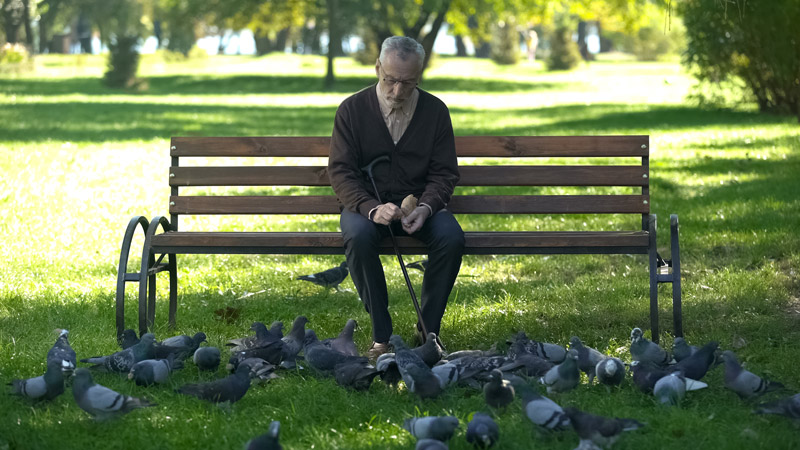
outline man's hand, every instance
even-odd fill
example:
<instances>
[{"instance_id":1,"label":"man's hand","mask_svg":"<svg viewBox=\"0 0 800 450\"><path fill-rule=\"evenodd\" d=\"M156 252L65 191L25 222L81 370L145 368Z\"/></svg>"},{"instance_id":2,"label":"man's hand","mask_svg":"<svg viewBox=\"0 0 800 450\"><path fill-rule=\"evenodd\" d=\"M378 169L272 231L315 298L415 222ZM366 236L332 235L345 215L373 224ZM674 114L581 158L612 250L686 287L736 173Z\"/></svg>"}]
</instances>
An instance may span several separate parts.
<instances>
[{"instance_id":1,"label":"man's hand","mask_svg":"<svg viewBox=\"0 0 800 450\"><path fill-rule=\"evenodd\" d=\"M412 234L418 231L423 225L430 213L429 209L424 206L418 206L408 215L401 221L403 229L407 234Z\"/></svg>"},{"instance_id":2,"label":"man's hand","mask_svg":"<svg viewBox=\"0 0 800 450\"><path fill-rule=\"evenodd\" d=\"M402 218L402 213L401 208L396 205L392 203L386 203L377 207L374 214L373 213L372 221L376 223L384 225L389 225L392 221L398 220Z\"/></svg>"}]
</instances>

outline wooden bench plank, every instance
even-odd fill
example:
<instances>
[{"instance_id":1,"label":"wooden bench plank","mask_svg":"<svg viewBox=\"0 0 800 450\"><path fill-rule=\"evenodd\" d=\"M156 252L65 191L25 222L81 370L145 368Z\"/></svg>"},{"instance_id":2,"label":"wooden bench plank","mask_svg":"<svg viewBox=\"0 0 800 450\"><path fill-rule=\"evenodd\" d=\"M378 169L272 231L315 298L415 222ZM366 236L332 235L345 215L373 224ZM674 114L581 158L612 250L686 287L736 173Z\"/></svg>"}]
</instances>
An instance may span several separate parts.
<instances>
[{"instance_id":1,"label":"wooden bench plank","mask_svg":"<svg viewBox=\"0 0 800 450\"><path fill-rule=\"evenodd\" d=\"M451 198L448 209L455 214L644 214L649 213L649 196L640 195L488 195L456 195ZM268 196L170 196L170 214L225 214L229 215L250 214L340 214L339 205L335 196Z\"/></svg>"},{"instance_id":2,"label":"wooden bench plank","mask_svg":"<svg viewBox=\"0 0 800 450\"><path fill-rule=\"evenodd\" d=\"M649 136L644 136L456 136L457 155L463 157L604 157L649 156ZM328 157L330 137L172 137L170 155L174 157L232 157L236 156L253 157Z\"/></svg>"},{"instance_id":3,"label":"wooden bench plank","mask_svg":"<svg viewBox=\"0 0 800 450\"><path fill-rule=\"evenodd\" d=\"M524 166L477 166L463 165L458 168L462 176L458 186L647 186L650 178L646 176L646 169L639 165L623 166ZM326 166L261 166L215 167L170 167L169 186L330 186Z\"/></svg>"}]
</instances>

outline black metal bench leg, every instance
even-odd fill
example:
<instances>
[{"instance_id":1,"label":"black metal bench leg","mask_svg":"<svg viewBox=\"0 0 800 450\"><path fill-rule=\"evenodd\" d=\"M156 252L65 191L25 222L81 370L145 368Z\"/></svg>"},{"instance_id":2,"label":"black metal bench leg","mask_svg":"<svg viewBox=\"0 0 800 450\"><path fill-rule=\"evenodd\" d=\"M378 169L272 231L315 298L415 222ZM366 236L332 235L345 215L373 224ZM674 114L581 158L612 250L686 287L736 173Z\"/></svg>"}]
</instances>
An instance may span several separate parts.
<instances>
[{"instance_id":1,"label":"black metal bench leg","mask_svg":"<svg viewBox=\"0 0 800 450\"><path fill-rule=\"evenodd\" d=\"M677 214L671 214L670 219L671 249L672 269L672 286L673 316L674 332L676 337L683 337L682 316L681 279L680 251L679 240L679 235L678 218Z\"/></svg>"},{"instance_id":2,"label":"black metal bench leg","mask_svg":"<svg viewBox=\"0 0 800 450\"><path fill-rule=\"evenodd\" d=\"M130 251L130 247L137 228L140 224L145 235L148 228L148 222L145 216L134 216L129 222L125 232L121 248L118 269L116 296L116 330L117 338L120 338L125 328L124 310L125 290L126 281L138 281L142 273L127 273L127 265Z\"/></svg>"},{"instance_id":3,"label":"black metal bench leg","mask_svg":"<svg viewBox=\"0 0 800 450\"><path fill-rule=\"evenodd\" d=\"M177 289L178 283L176 266L177 268L176 254L168 254L169 262L168 261L169 278L169 328L174 329L176 325L177 299Z\"/></svg>"},{"instance_id":4,"label":"black metal bench leg","mask_svg":"<svg viewBox=\"0 0 800 450\"><path fill-rule=\"evenodd\" d=\"M154 325L156 304L156 274L163 269L163 264L156 260L155 254L152 250L152 238L156 233L160 225L164 232L170 231L170 225L166 217L160 216L155 216L150 223L145 238L145 242L142 254L142 268L140 280L139 299L139 329L140 335L147 332L148 329Z\"/></svg>"},{"instance_id":5,"label":"black metal bench leg","mask_svg":"<svg viewBox=\"0 0 800 450\"><path fill-rule=\"evenodd\" d=\"M649 229L649 249L648 253L649 259L650 289L650 314L652 342L659 343L658 302L658 276L657 259L656 236L656 214L650 214L648 223Z\"/></svg>"}]
</instances>

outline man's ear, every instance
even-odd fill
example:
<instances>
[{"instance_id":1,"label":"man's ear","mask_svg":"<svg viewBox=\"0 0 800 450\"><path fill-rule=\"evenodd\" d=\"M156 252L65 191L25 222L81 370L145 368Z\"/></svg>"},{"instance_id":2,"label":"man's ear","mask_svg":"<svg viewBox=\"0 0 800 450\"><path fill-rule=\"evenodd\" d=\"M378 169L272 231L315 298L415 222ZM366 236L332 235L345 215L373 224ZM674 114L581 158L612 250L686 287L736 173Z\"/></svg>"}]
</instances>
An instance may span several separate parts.
<instances>
[{"instance_id":1,"label":"man's ear","mask_svg":"<svg viewBox=\"0 0 800 450\"><path fill-rule=\"evenodd\" d=\"M380 60L378 59L376 59L375 70L376 76L380 77L379 68L380 70Z\"/></svg>"}]
</instances>

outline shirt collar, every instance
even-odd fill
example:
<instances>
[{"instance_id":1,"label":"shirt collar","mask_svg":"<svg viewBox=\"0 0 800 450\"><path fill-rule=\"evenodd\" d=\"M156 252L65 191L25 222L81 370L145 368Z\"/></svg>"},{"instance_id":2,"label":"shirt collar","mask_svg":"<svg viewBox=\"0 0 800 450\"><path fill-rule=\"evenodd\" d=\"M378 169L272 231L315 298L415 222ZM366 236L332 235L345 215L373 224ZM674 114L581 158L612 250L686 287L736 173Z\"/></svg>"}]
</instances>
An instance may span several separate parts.
<instances>
[{"instance_id":1,"label":"shirt collar","mask_svg":"<svg viewBox=\"0 0 800 450\"><path fill-rule=\"evenodd\" d=\"M376 86L376 91L381 112L385 120L391 114L393 110L408 115L413 114L414 111L411 110L411 105L415 103L415 99L419 96L419 91L415 88L410 96L397 108L392 108L382 93L377 83Z\"/></svg>"}]
</instances>

